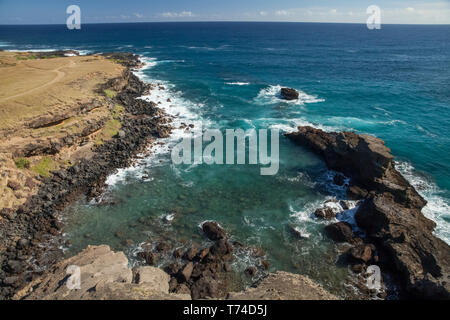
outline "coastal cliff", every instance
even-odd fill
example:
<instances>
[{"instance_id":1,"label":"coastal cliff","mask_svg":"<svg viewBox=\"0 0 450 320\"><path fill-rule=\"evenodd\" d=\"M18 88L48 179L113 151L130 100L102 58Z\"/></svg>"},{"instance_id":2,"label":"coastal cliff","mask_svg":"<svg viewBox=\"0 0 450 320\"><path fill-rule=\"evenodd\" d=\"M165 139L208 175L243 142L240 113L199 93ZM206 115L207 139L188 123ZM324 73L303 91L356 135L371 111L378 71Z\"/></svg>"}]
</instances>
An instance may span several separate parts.
<instances>
[{"instance_id":1,"label":"coastal cliff","mask_svg":"<svg viewBox=\"0 0 450 320\"><path fill-rule=\"evenodd\" d=\"M347 192L349 199L363 200L355 215L356 224L367 234L364 240L375 246L378 251L377 264L399 277L406 296L418 298L450 299L450 248L445 242L433 235L435 223L424 216L421 211L426 202L400 173L394 167L393 156L382 140L372 136L350 132L327 132L307 126L300 126L297 131L286 135L294 142L310 149L323 158L330 169L340 172L351 179ZM328 227L329 231L348 227L342 221ZM359 246L355 251L367 248ZM359 257L363 256L365 252L360 252Z\"/></svg>"},{"instance_id":2,"label":"coastal cliff","mask_svg":"<svg viewBox=\"0 0 450 320\"><path fill-rule=\"evenodd\" d=\"M167 137L171 129L168 118L154 103L137 99L152 88L140 81L132 72L141 65L138 55L126 53L117 53L89 56L64 56L64 52L51 57L22 53L3 53L2 60L10 62L5 71L16 77L10 83L19 87L37 85L31 80L42 81L39 86L25 92L1 98L2 111L5 115L1 124L0 157L0 172L2 177L0 187L4 189L0 213L0 298L10 298L15 292L33 279L37 273L63 257L58 243L51 242L59 234L62 225L58 218L58 212L79 195L86 195L89 199L98 196L108 175L118 168L128 166L136 154L160 137ZM25 118L15 112L19 105L30 104L30 110ZM29 78L22 81L16 74L24 71L31 72ZM50 81L49 75L55 74L56 78Z\"/></svg>"}]
</instances>

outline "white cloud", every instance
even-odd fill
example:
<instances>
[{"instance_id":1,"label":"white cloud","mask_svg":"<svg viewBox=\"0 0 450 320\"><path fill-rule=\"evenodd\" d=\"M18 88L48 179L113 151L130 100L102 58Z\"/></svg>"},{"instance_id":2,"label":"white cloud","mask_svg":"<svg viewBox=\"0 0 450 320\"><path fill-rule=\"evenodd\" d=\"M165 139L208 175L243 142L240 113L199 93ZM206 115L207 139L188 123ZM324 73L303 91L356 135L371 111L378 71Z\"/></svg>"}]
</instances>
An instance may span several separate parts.
<instances>
[{"instance_id":1,"label":"white cloud","mask_svg":"<svg viewBox=\"0 0 450 320\"><path fill-rule=\"evenodd\" d=\"M287 16L291 14L289 11L285 10L279 10L274 13L278 16Z\"/></svg>"},{"instance_id":2,"label":"white cloud","mask_svg":"<svg viewBox=\"0 0 450 320\"><path fill-rule=\"evenodd\" d=\"M249 20L260 20L262 16L266 21L291 21L314 22L345 22L365 24L368 16L365 5L345 6L347 7L314 6L299 8L286 8L270 11L255 11L249 15ZM450 1L436 0L429 2L414 2L414 6L405 6L398 2L394 2L381 6L381 20L382 24L400 23L407 24L450 24ZM243 16L237 16L234 20L238 20Z\"/></svg>"},{"instance_id":3,"label":"white cloud","mask_svg":"<svg viewBox=\"0 0 450 320\"><path fill-rule=\"evenodd\" d=\"M134 13L134 15L138 18L143 18L143 14L138 13Z\"/></svg>"},{"instance_id":4,"label":"white cloud","mask_svg":"<svg viewBox=\"0 0 450 320\"><path fill-rule=\"evenodd\" d=\"M194 17L195 15L190 11L183 11L181 12L166 12L161 14L162 17L170 18L187 17Z\"/></svg>"}]
</instances>

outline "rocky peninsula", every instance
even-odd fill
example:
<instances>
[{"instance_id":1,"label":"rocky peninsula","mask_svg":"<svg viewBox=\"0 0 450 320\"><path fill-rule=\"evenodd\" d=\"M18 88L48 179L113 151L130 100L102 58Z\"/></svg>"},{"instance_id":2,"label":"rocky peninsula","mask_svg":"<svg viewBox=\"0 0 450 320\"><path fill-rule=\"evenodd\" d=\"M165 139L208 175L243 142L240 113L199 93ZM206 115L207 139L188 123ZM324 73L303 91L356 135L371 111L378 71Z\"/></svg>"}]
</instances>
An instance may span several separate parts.
<instances>
[{"instance_id":1,"label":"rocky peninsula","mask_svg":"<svg viewBox=\"0 0 450 320\"><path fill-rule=\"evenodd\" d=\"M327 226L327 233L334 241L344 241L352 243L353 247L348 253L357 263L358 268L364 267L361 263L376 264L400 281L403 297L433 299L450 299L450 248L445 242L433 235L435 223L424 216L421 211L426 202L402 175L395 169L393 156L382 140L369 135L350 132L327 132L307 126L300 126L297 131L286 135L294 142L311 150L324 159L328 168L340 172L335 178L336 183L342 182L341 173L350 179L347 193L348 199L362 200L355 214L356 224L366 233L363 239L354 236L349 224L341 221Z\"/></svg>"}]
</instances>

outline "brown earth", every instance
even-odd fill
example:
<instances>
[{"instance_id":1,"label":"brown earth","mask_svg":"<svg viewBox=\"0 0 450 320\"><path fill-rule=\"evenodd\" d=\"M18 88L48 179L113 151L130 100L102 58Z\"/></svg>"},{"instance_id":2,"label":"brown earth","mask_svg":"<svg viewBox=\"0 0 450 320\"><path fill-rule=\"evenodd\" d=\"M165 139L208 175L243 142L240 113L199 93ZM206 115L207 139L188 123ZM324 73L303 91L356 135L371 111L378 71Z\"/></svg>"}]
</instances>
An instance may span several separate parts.
<instances>
[{"instance_id":1,"label":"brown earth","mask_svg":"<svg viewBox=\"0 0 450 320\"><path fill-rule=\"evenodd\" d=\"M123 108L112 102L108 96L114 95L114 91L98 92L99 86L111 79L119 77L124 71L125 67L100 55L88 56L53 57L41 58L33 53L0 52L0 191L1 197L0 208L15 208L25 202L27 198L36 193L40 180L40 176L48 176L50 171L70 166L79 159L88 158L91 154L91 148L111 138L120 127L119 115Z\"/></svg>"}]
</instances>

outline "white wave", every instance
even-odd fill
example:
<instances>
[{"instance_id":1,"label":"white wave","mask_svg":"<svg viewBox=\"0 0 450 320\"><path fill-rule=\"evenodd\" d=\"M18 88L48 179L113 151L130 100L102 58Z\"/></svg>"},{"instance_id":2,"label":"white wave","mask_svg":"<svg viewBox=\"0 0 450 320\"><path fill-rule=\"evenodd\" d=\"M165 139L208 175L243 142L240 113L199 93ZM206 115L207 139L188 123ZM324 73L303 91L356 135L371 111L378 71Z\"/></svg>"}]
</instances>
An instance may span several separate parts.
<instances>
[{"instance_id":1,"label":"white wave","mask_svg":"<svg viewBox=\"0 0 450 320\"><path fill-rule=\"evenodd\" d=\"M261 118L254 120L248 120L254 128L256 122L260 128L265 127L271 129L277 129L283 132L288 132L286 133L297 131L298 126L310 126L327 132L336 131L343 129L339 127L329 126L319 124L315 124L310 122L303 118L291 118L287 119L273 118Z\"/></svg>"},{"instance_id":2,"label":"white wave","mask_svg":"<svg viewBox=\"0 0 450 320\"><path fill-rule=\"evenodd\" d=\"M199 46L180 46L182 47L193 50L201 50L212 51L216 51L223 50L229 47L231 45L224 45L217 47Z\"/></svg>"},{"instance_id":3,"label":"white wave","mask_svg":"<svg viewBox=\"0 0 450 320\"><path fill-rule=\"evenodd\" d=\"M251 84L248 82L228 82L225 84L232 85L243 86Z\"/></svg>"},{"instance_id":4,"label":"white wave","mask_svg":"<svg viewBox=\"0 0 450 320\"><path fill-rule=\"evenodd\" d=\"M147 175L144 170L150 166L157 166L162 165L171 159L166 155L170 153L173 146L177 143L184 137L201 134L200 128L205 129L211 126L210 121L204 119L200 116L199 111L203 105L194 103L182 97L182 93L176 90L174 85L166 81L162 81L151 78L145 71L151 69L160 62L155 58L147 57L141 57L141 62L145 64L142 68L133 73L143 81L152 84L152 88L148 94L140 97L138 99L154 102L161 109L172 119L171 124L173 128L172 132L168 138L158 139L156 144L149 146L147 151L150 151L150 156L147 156L138 163L127 168L120 169L114 174L107 178L107 185L112 186L124 181L130 176L140 179ZM191 170L194 166L183 169L184 172ZM193 124L193 128L188 127Z\"/></svg>"},{"instance_id":5,"label":"white wave","mask_svg":"<svg viewBox=\"0 0 450 320\"><path fill-rule=\"evenodd\" d=\"M361 128L374 126L385 125L392 125L394 126L398 124L406 124L406 122L402 120L393 119L393 120L382 121L369 119L364 119L351 116L346 117L338 116L331 116L326 121L330 123L341 127L347 130L353 130L353 128Z\"/></svg>"},{"instance_id":6,"label":"white wave","mask_svg":"<svg viewBox=\"0 0 450 320\"><path fill-rule=\"evenodd\" d=\"M280 85L274 85L261 89L254 101L259 104L263 105L268 104L274 104L282 102L293 104L303 105L307 103L313 103L322 102L326 100L316 97L318 96L310 95L301 90L297 89L299 95L298 99L294 100L285 100L280 98L280 94L282 86Z\"/></svg>"},{"instance_id":7,"label":"white wave","mask_svg":"<svg viewBox=\"0 0 450 320\"><path fill-rule=\"evenodd\" d=\"M74 51L78 52L79 55L87 55L93 52L94 51L88 50L80 50L68 48L43 48L39 49L9 49L4 51L11 52L45 52L64 51ZM74 54L66 54L66 56L74 56Z\"/></svg>"},{"instance_id":8,"label":"white wave","mask_svg":"<svg viewBox=\"0 0 450 320\"><path fill-rule=\"evenodd\" d=\"M436 222L436 226L434 234L450 245L450 222L450 201L443 196L443 191L432 181L425 177L421 176L416 172L414 167L408 162L396 162L395 165L396 169L404 176L424 199L427 200L427 205L422 209L422 213L428 218Z\"/></svg>"}]
</instances>

